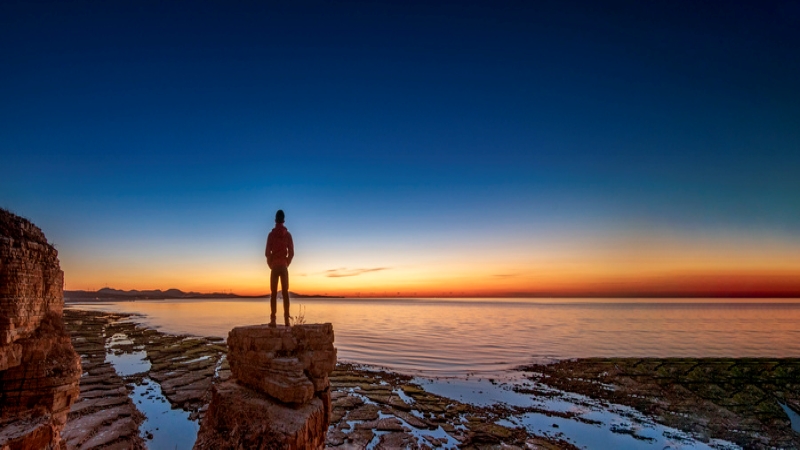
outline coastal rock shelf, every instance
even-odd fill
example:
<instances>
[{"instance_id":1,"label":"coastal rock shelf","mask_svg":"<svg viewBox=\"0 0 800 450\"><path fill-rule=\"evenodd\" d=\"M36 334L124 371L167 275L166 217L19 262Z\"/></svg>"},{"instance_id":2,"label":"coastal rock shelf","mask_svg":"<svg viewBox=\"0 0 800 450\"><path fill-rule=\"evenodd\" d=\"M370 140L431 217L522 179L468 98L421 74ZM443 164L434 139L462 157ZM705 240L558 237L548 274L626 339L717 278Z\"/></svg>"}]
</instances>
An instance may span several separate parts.
<instances>
[{"instance_id":1,"label":"coastal rock shelf","mask_svg":"<svg viewBox=\"0 0 800 450\"><path fill-rule=\"evenodd\" d=\"M339 363L329 377L332 401L331 410L320 406L308 424L312 425L328 411L330 415L325 444L326 449L363 448L370 444L379 449L395 448L408 444L408 448L488 448L502 444L509 448L575 449L563 440L532 436L519 429L499 425L495 422L509 414L503 408L477 407L428 393L412 382L411 377ZM103 358L104 351L126 356L145 350L150 365L146 372L119 377L109 376L100 387L89 374L82 379L87 385L84 389L92 394L74 406L65 433L73 427L73 419L111 409L116 419L105 425L101 423L86 436L95 435L106 427L113 428L116 421L129 417L140 423L143 417L129 409L114 409L129 403L130 386L143 391L147 379L176 380L195 369L206 376L203 387L217 384L215 390L237 407L243 404L242 392L247 392L253 399L253 390L228 380L231 374L225 356L226 346L217 339L169 335L135 324L136 316L67 309L63 314L76 346L83 357L85 370L92 373L90 361L100 365L97 370L109 370L110 366ZM205 412L213 420L214 413L206 412L212 391L193 390L192 396L178 395L192 390L176 384L173 394L167 395L167 401L176 408L184 407L202 420ZM240 420L256 418L264 420L275 412L254 401L252 413L239 415ZM126 427L118 440L109 447L137 448L134 440L124 440L137 435ZM117 340L113 346L109 346L112 336L126 335L130 342ZM143 422L139 427L139 435L149 436ZM185 441L184 447L192 446L194 439L194 435ZM136 396L134 404L143 401Z\"/></svg>"},{"instance_id":2,"label":"coastal rock shelf","mask_svg":"<svg viewBox=\"0 0 800 450\"><path fill-rule=\"evenodd\" d=\"M224 381L230 374L225 358L225 345L221 339L170 335L138 325L130 320L135 316L67 309L64 316L75 346L83 357L84 374L81 380L81 400L73 405L64 433L68 447L78 449L107 448L144 449L150 439L158 447L159 440L180 443L179 448L188 448L193 445L197 428L196 422L204 413L211 398L211 385L216 381ZM158 422L165 412L155 412L164 408L147 407L158 401L167 402L166 409L178 408L166 414L174 416L173 423L194 419L195 424L190 427L188 422L178 437L175 430L159 429ZM186 419L177 418L179 410L186 411ZM155 413L160 417L145 417Z\"/></svg>"},{"instance_id":3,"label":"coastal rock shelf","mask_svg":"<svg viewBox=\"0 0 800 450\"><path fill-rule=\"evenodd\" d=\"M66 310L65 319L76 349L81 355L84 372L80 380L81 398L71 408L68 421L63 432L63 437L69 449L91 449L111 447L138 450L146 448L144 442L139 433L139 425L145 418L138 410L129 396L130 390L125 380L117 374L112 364L106 361L107 336L106 332L110 324L123 318L112 314L95 314Z\"/></svg>"},{"instance_id":4,"label":"coastal rock shelf","mask_svg":"<svg viewBox=\"0 0 800 450\"><path fill-rule=\"evenodd\" d=\"M562 450L574 450L578 448L562 439L531 435L521 428L504 426L496 423L509 415L510 411L502 406L479 407L429 393L414 383L412 377L384 371L363 368L350 364L340 364L330 377L332 390L332 409L331 426L327 436L326 449L374 448L379 449L411 448L416 449L449 448L487 448Z\"/></svg>"},{"instance_id":5,"label":"coastal rock shelf","mask_svg":"<svg viewBox=\"0 0 800 450\"><path fill-rule=\"evenodd\" d=\"M263 449L274 448L297 449L323 449L330 417L331 399L329 375L336 365L336 350L333 345L334 336L332 324L309 324L290 327L273 327L261 325L234 328L228 336L228 358L233 379L215 386L211 402L199 433L195 449L235 449L242 448Z\"/></svg>"},{"instance_id":6,"label":"coastal rock shelf","mask_svg":"<svg viewBox=\"0 0 800 450\"><path fill-rule=\"evenodd\" d=\"M63 300L63 276L55 248L49 244L41 230L26 220L0 208L0 448L27 449L56 449L62 445L61 435L70 407L79 394L78 381L81 371L80 360L72 345L62 320Z\"/></svg>"},{"instance_id":7,"label":"coastal rock shelf","mask_svg":"<svg viewBox=\"0 0 800 450\"><path fill-rule=\"evenodd\" d=\"M632 407L664 424L690 433L701 440L722 439L751 449L786 448L800 448L800 434L793 427L788 413L800 411L800 359L742 358L588 358L527 367L532 372L531 381L556 388L561 391L577 393L604 401ZM529 390L517 389L521 392L540 393L538 389Z\"/></svg>"},{"instance_id":8,"label":"coastal rock shelf","mask_svg":"<svg viewBox=\"0 0 800 450\"><path fill-rule=\"evenodd\" d=\"M465 389L460 380L415 378L369 367L339 363L329 375L331 407L324 445L326 449L465 448L573 449L593 446L592 442L623 442L627 448L663 448L667 446L690 449L800 448L787 412L797 407L797 396L800 391L800 359L576 359L531 367L517 373L517 381L470 378ZM133 323L138 317L67 309L64 316L87 372L82 381L86 398L75 405L63 435L73 438L68 432L81 411L105 412L116 418L104 426L129 418L137 420L137 413L116 409L127 402L132 385L135 405L151 395L149 379L176 380L165 401L177 409L183 393L193 400L180 403L201 420L202 428L231 428L233 423L280 422L296 436L307 436L328 411L317 396L305 405L283 403L230 379L225 346L219 339L168 335ZM93 375L106 373L90 369L93 358L102 365L104 350L106 358L144 353L149 365L143 373L105 378L103 387ZM197 447L213 448L202 431ZM201 383L185 376L196 371L206 377ZM189 448L194 442L195 434L190 435L179 448ZM483 403L488 393L503 403ZM281 348L275 352L276 358L292 357ZM264 436L265 428L252 430L251 436ZM138 432L146 437L148 431L142 422ZM189 386L209 386L206 392ZM160 415L153 417L158 428ZM294 442L309 444L299 438Z\"/></svg>"},{"instance_id":9,"label":"coastal rock shelf","mask_svg":"<svg viewBox=\"0 0 800 450\"><path fill-rule=\"evenodd\" d=\"M163 333L127 322L118 324L120 328L115 332L122 332L132 340L132 345L145 351L147 359L151 365L148 375L151 379L159 383L164 394L173 406L191 412L191 419L198 419L202 417L211 398L211 387L213 382L225 380L231 375L226 358L226 347L223 339L188 336L176 336Z\"/></svg>"}]
</instances>

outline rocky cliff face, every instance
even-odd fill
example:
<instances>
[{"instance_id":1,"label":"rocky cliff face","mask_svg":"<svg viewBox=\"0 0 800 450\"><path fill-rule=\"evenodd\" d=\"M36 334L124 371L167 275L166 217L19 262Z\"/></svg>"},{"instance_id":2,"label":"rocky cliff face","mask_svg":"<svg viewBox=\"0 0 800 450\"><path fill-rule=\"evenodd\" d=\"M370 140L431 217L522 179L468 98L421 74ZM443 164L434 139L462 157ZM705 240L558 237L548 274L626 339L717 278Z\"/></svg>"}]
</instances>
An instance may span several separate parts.
<instances>
[{"instance_id":1,"label":"rocky cliff face","mask_svg":"<svg viewBox=\"0 0 800 450\"><path fill-rule=\"evenodd\" d=\"M30 222L0 208L0 449L47 449L64 448L59 434L64 425L71 405L79 394L78 382L81 373L80 360L73 348L61 318L63 307L63 273L60 268L56 249L49 244L41 230Z\"/></svg>"},{"instance_id":2,"label":"rocky cliff face","mask_svg":"<svg viewBox=\"0 0 800 450\"><path fill-rule=\"evenodd\" d=\"M234 328L228 335L228 358L233 378L214 387L210 404L198 436L194 449L320 449L324 447L331 409L331 399L329 375L336 365L336 350L333 346L334 335L332 324L312 324L273 328L265 325Z\"/></svg>"}]
</instances>

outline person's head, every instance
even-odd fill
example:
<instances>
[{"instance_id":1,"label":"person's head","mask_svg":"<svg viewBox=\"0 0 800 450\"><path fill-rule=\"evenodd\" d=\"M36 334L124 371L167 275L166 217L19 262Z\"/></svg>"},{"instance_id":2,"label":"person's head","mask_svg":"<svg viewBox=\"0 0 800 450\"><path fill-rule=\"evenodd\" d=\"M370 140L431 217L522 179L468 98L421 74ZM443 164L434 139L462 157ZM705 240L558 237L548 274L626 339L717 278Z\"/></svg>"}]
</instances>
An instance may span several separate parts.
<instances>
[{"instance_id":1,"label":"person's head","mask_svg":"<svg viewBox=\"0 0 800 450\"><path fill-rule=\"evenodd\" d=\"M276 213L275 218L275 222L278 223L284 223L285 219L285 215L283 211L279 209Z\"/></svg>"}]
</instances>

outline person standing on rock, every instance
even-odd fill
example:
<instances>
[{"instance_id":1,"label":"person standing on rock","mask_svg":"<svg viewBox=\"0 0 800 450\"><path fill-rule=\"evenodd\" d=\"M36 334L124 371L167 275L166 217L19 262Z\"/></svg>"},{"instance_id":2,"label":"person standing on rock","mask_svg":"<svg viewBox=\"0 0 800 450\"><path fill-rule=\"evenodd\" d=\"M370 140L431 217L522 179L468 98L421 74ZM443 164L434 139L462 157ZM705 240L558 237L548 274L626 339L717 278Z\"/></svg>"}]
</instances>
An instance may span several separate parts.
<instances>
[{"instance_id":1,"label":"person standing on rock","mask_svg":"<svg viewBox=\"0 0 800 450\"><path fill-rule=\"evenodd\" d=\"M269 234L267 240L265 254L269 268L271 269L270 283L271 291L271 298L270 302L271 310L271 319L270 326L276 326L277 298L277 292L278 280L280 279L282 292L284 311L285 326L290 326L290 318L289 311L290 307L289 292L288 266L291 264L294 254L294 250L292 237L284 225L285 215L282 210L278 210L275 217L275 226Z\"/></svg>"}]
</instances>

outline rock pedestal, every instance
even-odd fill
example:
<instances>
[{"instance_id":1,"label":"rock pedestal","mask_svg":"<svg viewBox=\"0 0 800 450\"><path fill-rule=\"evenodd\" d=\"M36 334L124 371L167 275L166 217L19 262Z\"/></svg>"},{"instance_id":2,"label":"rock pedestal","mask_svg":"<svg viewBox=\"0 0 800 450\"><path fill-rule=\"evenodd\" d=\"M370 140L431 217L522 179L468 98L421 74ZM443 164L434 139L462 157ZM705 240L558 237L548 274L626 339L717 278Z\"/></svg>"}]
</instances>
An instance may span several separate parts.
<instances>
[{"instance_id":1,"label":"rock pedestal","mask_svg":"<svg viewBox=\"0 0 800 450\"><path fill-rule=\"evenodd\" d=\"M334 335L332 324L309 324L290 327L272 327L262 325L233 328L228 337L228 355L232 378L212 389L212 399L198 435L194 449L323 449L329 421L331 404L329 375L336 365L336 350L333 346Z\"/></svg>"},{"instance_id":2,"label":"rock pedestal","mask_svg":"<svg viewBox=\"0 0 800 450\"><path fill-rule=\"evenodd\" d=\"M62 447L60 432L63 428L71 405L79 395L80 359L74 350L62 320L63 302L63 273L60 268L56 250L47 241L41 230L26 220L0 208L0 449L53 449Z\"/></svg>"}]
</instances>

